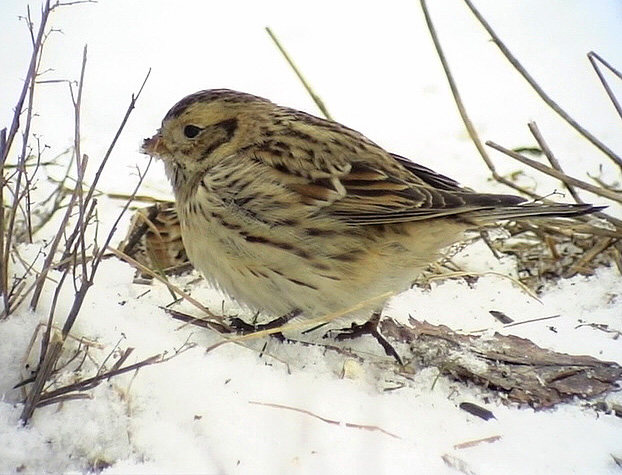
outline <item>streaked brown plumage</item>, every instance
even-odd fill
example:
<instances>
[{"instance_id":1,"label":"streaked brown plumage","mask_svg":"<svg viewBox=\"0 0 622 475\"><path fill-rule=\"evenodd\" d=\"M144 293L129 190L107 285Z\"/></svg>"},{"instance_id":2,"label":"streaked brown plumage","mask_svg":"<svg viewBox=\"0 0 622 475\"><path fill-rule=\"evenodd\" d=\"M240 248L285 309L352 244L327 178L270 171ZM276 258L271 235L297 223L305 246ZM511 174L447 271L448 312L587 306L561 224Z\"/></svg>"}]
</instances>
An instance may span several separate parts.
<instances>
[{"instance_id":1,"label":"streaked brown plumage","mask_svg":"<svg viewBox=\"0 0 622 475\"><path fill-rule=\"evenodd\" d=\"M144 142L143 150L162 159L174 190L184 244L191 261L211 283L249 307L279 316L299 309L305 317L315 317L350 307L387 291L400 292L406 289L426 265L438 259L441 249L462 239L465 230L505 219L544 216L575 216L595 211L591 205L526 203L520 196L476 193L426 167L385 151L361 134L338 123L276 105L265 99L232 90L202 90L181 100L167 113L157 134ZM382 307L377 301L370 310Z\"/></svg>"},{"instance_id":2,"label":"streaked brown plumage","mask_svg":"<svg viewBox=\"0 0 622 475\"><path fill-rule=\"evenodd\" d=\"M128 234L119 247L122 251L142 264L159 273L173 274L182 272L190 268L185 249L183 245L181 234L181 227L174 202L159 202L146 208L138 209L132 218ZM151 280L147 275L141 275L138 281Z\"/></svg>"}]
</instances>

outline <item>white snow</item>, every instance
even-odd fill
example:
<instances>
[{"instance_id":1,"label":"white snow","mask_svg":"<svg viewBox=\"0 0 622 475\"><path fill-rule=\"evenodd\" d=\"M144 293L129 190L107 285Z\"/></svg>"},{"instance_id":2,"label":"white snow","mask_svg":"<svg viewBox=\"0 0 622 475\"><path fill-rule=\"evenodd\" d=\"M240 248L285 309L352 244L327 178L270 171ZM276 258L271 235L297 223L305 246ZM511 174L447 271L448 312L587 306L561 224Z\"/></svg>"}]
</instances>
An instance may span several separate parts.
<instances>
[{"instance_id":1,"label":"white snow","mask_svg":"<svg viewBox=\"0 0 622 475\"><path fill-rule=\"evenodd\" d=\"M36 364L37 345L29 355L29 343L38 325L46 320L54 286L47 286L37 311L21 309L0 324L0 473L52 473L102 470L106 474L145 473L353 473L457 473L443 458L475 474L593 474L620 473L611 455L622 457L622 419L596 411L580 400L542 411L504 405L494 393L441 377L431 368L400 376L373 340L352 341L353 350L366 355L367 363L316 347L265 340L225 344L206 353L206 349L221 339L213 332L179 323L159 308L172 300L165 286L132 284L133 269L113 258L104 261L71 334L92 342L81 373L66 372L61 381L92 376L115 347L135 348L125 365L165 352L170 360L113 378L84 393L88 397L39 408L26 428L19 422L24 394L13 386L28 375L25 363ZM170 106L190 91L226 86L262 95L282 104L319 113L264 32L263 26L271 26L336 119L362 132L385 147L456 178L473 188L499 191L463 131L416 1L302 3L281 1L183 2L113 0L61 8L51 19L64 33L51 36L43 63L47 79L77 78L83 44L89 44L83 115L83 150L98 164L130 100L150 66L153 72L98 188L108 192L129 192L136 180L135 167L146 163L138 149L141 139L151 135ZM576 277L550 285L536 301L504 277L485 273L472 287L457 279L431 283L430 289L415 288L393 299L384 313L404 323L411 317L460 330L512 333L555 351L588 355L622 364L621 339L581 323L598 323L622 332L622 280L616 268L601 268L594 277ZM591 49L622 69L619 29L622 12L617 1L584 2L487 0L474 2L511 49L554 97L619 153L622 147L619 124L584 56ZM428 2L468 108L483 137L509 147L533 145L525 124L534 119L567 171L587 180L586 172L619 178L608 163L546 109L504 60L461 2ZM23 0L4 1L0 27L0 48L0 124L8 124L28 61L28 32L16 16L26 13ZM71 107L66 85L43 84L39 90L35 130L56 154L72 144ZM215 312L240 310L190 275L173 280ZM511 262L496 263L484 247L468 248L462 264L472 270L512 274ZM154 164L140 193L170 197L161 164ZM556 318L505 328L489 315L489 310L501 310L517 322L550 315ZM458 408L465 400L493 410L496 419L484 421ZM101 197L100 218L110 226L120 203ZM68 290L59 301L59 325L71 305L73 294ZM38 254L38 242L18 248L27 261ZM520 169L515 163L494 154L502 172ZM464 449L456 445L492 436L496 438ZM542 194L560 185L542 179ZM586 193L585 199L601 205L600 199ZM77 347L77 340L68 341L68 352ZM619 392L607 400L622 403ZM121 240L129 216L116 236ZM182 311L197 312L184 303Z\"/></svg>"}]
</instances>

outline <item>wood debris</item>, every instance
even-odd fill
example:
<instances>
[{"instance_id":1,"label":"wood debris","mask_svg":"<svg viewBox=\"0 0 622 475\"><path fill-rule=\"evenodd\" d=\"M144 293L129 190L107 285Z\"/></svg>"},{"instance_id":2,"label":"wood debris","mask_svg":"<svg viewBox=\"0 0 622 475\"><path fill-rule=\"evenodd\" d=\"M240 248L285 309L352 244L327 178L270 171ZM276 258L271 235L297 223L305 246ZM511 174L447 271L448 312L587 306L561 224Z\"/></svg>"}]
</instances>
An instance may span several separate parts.
<instances>
[{"instance_id":1,"label":"wood debris","mask_svg":"<svg viewBox=\"0 0 622 475\"><path fill-rule=\"evenodd\" d=\"M527 405L537 409L547 408L576 397L587 399L618 389L622 376L622 368L618 363L602 361L590 356L578 356L559 353L539 347L529 340L512 335L473 335L458 333L443 325L435 325L411 319L410 326L403 326L390 319L381 320L381 332L389 338L409 345L411 354L404 357L410 356L418 367L437 367L442 374L477 384L502 393L507 401Z\"/></svg>"}]
</instances>

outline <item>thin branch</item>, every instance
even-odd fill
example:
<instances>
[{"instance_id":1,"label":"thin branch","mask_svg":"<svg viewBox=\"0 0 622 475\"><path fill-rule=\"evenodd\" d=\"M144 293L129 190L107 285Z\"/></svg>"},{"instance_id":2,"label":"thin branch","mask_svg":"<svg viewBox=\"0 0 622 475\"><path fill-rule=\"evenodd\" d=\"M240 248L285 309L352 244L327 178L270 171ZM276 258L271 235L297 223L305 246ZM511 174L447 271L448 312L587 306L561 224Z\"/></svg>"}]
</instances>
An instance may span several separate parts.
<instances>
[{"instance_id":1,"label":"thin branch","mask_svg":"<svg viewBox=\"0 0 622 475\"><path fill-rule=\"evenodd\" d=\"M75 189L71 195L70 200L65 210L65 213L59 225L58 230L48 248L48 252L44 262L35 288L30 303L31 310L35 310L37 306L38 302L49 272L52 268L54 259L62 238L63 237L73 210L77 197ZM81 166L85 166L87 162L83 161Z\"/></svg>"},{"instance_id":2,"label":"thin branch","mask_svg":"<svg viewBox=\"0 0 622 475\"><path fill-rule=\"evenodd\" d=\"M106 250L109 246L111 240L116 231L119 222L124 215L132 200L133 195L138 191L144 179L145 174L140 174L137 184L132 194L120 212L111 228L107 237L103 245L92 259L90 273L88 272L82 276L80 289L76 294L73 304L68 314L62 329L63 339L68 335L78 315L89 288L93 285L96 272L103 259ZM145 171L147 171L151 163L151 157ZM92 200L91 204L94 208L96 202ZM134 103L136 99L132 97Z\"/></svg>"},{"instance_id":3,"label":"thin branch","mask_svg":"<svg viewBox=\"0 0 622 475\"><path fill-rule=\"evenodd\" d=\"M485 144L507 155L514 159L531 167L541 172L558 179L563 182L571 184L579 188L586 190L600 196L610 199L619 203L622 203L622 194L600 187L593 185L564 174L555 169L542 164L536 161L505 148L491 141L487 141Z\"/></svg>"},{"instance_id":4,"label":"thin branch","mask_svg":"<svg viewBox=\"0 0 622 475\"><path fill-rule=\"evenodd\" d=\"M104 380L129 372L140 369L142 367L159 363L166 361L163 354L158 354L136 363L104 373L100 373L95 376L48 392L43 394L40 400L42 402L49 400L74 391L85 391L94 387ZM42 403L38 403L40 407Z\"/></svg>"},{"instance_id":5,"label":"thin branch","mask_svg":"<svg viewBox=\"0 0 622 475\"><path fill-rule=\"evenodd\" d=\"M47 346L42 354L42 361L37 370L33 386L28 394L21 417L22 422L26 424L33 414L35 409L40 403L45 382L48 380L62 351L64 343L81 309L89 289L93 285L96 272L104 256L105 251L117 228L119 221L127 209L133 197L137 192L144 178L144 174L139 174L139 180L132 194L119 214L108 235L102 248L93 250L93 257L89 273L86 266L84 234L94 212L97 203L96 199L91 199L95 184L90 187L86 199L79 203L81 220L79 219L73 234L74 238L78 235L79 240L76 248L71 241L66 243L65 252L75 258L76 252L81 249L83 261L82 265L83 271L80 278L80 286L76 290L74 300L63 325L61 333L51 344ZM137 95L133 95L127 112L104 159L105 164L135 105L136 101L145 84L148 74ZM80 180L83 175L86 160L78 161L80 168L78 175L78 182L71 199L82 193L82 184ZM36 289L38 298L46 276L41 275L39 284ZM57 237L63 233L68 221L64 220L58 232ZM64 282L63 278L56 288L58 293ZM68 267L62 276L66 276L70 271ZM53 317L52 312L48 326L50 328ZM103 170L103 164L98 170L98 175ZM74 103L78 109L79 103L77 99ZM47 273L51 267L47 266L44 270ZM81 139L76 136L76 143Z\"/></svg>"},{"instance_id":6,"label":"thin branch","mask_svg":"<svg viewBox=\"0 0 622 475\"><path fill-rule=\"evenodd\" d=\"M496 34L490 25L474 6L470 0L464 0L468 7L487 32L506 58L512 65L523 77L546 104L579 133L620 167L622 169L622 160L619 156L576 121L550 97L527 71Z\"/></svg>"},{"instance_id":7,"label":"thin branch","mask_svg":"<svg viewBox=\"0 0 622 475\"><path fill-rule=\"evenodd\" d=\"M105 154L102 160L102 162L95 175L95 177L87 195L86 202L91 200L96 187L104 168L107 163L118 140L127 123L132 112L136 105L137 100L139 99L146 84L151 72L151 67L147 73L137 93L132 95L130 103L110 145Z\"/></svg>"},{"instance_id":8,"label":"thin branch","mask_svg":"<svg viewBox=\"0 0 622 475\"><path fill-rule=\"evenodd\" d=\"M542 151L545 155L553 168L566 176L559 162L546 142L540 132L535 122L529 122L528 126L531 132L538 143ZM562 181L563 185L566 187L577 203L584 203L582 199L579 196L574 186L566 181Z\"/></svg>"},{"instance_id":9,"label":"thin branch","mask_svg":"<svg viewBox=\"0 0 622 475\"><path fill-rule=\"evenodd\" d=\"M3 310L0 316L3 314L8 316L9 312L8 272L8 260L5 260L5 224L4 189L5 184L4 169L4 160L0 164L0 294L2 294ZM0 157L4 156L7 145L6 140L6 128L3 128L0 132Z\"/></svg>"},{"instance_id":10,"label":"thin branch","mask_svg":"<svg viewBox=\"0 0 622 475\"><path fill-rule=\"evenodd\" d=\"M6 144L3 148L0 158L0 163L4 165L15 136L20 126L20 116L22 112L25 99L31 84L34 82L36 75L36 68L49 15L52 9L50 6L50 0L46 0L42 10L42 14L38 32L35 40L33 44L34 46L24 84L16 105L14 109L14 114L10 129L6 140Z\"/></svg>"},{"instance_id":11,"label":"thin branch","mask_svg":"<svg viewBox=\"0 0 622 475\"><path fill-rule=\"evenodd\" d=\"M290 56L286 51L269 26L264 28L281 53L290 66L293 70L312 99L325 117L330 120L334 120L331 116L321 98L316 94L299 69L295 64Z\"/></svg>"},{"instance_id":12,"label":"thin branch","mask_svg":"<svg viewBox=\"0 0 622 475\"><path fill-rule=\"evenodd\" d=\"M3 273L8 274L8 263L10 251L13 242L16 219L21 206L21 201L30 191L27 186L23 189L22 181L28 182L25 164L28 157L28 146L33 115L33 110L35 87L35 81L41 58L42 44L41 31L36 40L33 35L33 53L31 64L33 69L29 71L24 85L27 92L27 101L25 123L22 133L22 146L17 161L17 171L14 186L14 197L12 202L6 227L1 230L6 235L4 246L2 268ZM15 111L14 120L5 149L7 155L13 139L11 134L15 125L15 135L19 126L19 117L25 98L25 94L18 103L20 109ZM3 155L0 170L3 174L0 178L4 180L3 168L7 157ZM28 9L29 26L30 24L30 10ZM41 15L48 18L43 11ZM28 30L33 34L31 26ZM1 292L6 293L4 288Z\"/></svg>"},{"instance_id":13,"label":"thin branch","mask_svg":"<svg viewBox=\"0 0 622 475\"><path fill-rule=\"evenodd\" d=\"M223 317L216 315L191 296L158 274L121 251L108 246L107 250L139 271L150 276L164 284L168 289L170 291L178 295L183 299L187 301L206 315L217 320L221 323L223 323Z\"/></svg>"},{"instance_id":14,"label":"thin branch","mask_svg":"<svg viewBox=\"0 0 622 475\"><path fill-rule=\"evenodd\" d=\"M91 3L93 4L98 3L97 0L77 0L68 2L63 2L57 1L57 3L52 7L54 8L59 7L74 6L74 5Z\"/></svg>"},{"instance_id":15,"label":"thin branch","mask_svg":"<svg viewBox=\"0 0 622 475\"><path fill-rule=\"evenodd\" d=\"M401 437L385 430L377 426L352 423L339 421L326 418L313 413L307 410L290 406L280 404L255 401L249 401L250 404L258 405L296 412L307 415L326 423L333 425L341 426L349 428L353 428L371 431L377 431L396 439L401 439Z\"/></svg>"},{"instance_id":16,"label":"thin branch","mask_svg":"<svg viewBox=\"0 0 622 475\"><path fill-rule=\"evenodd\" d=\"M28 6L26 20L28 29L33 47L28 68L21 92L14 109L14 113L8 135L5 128L1 134L0 164L0 229L2 250L0 248L0 291L2 295L4 307L1 316L8 316L11 305L8 285L9 259L13 245L15 221L22 197L27 196L30 190L28 178L25 167L28 139L30 135L30 126L33 114L34 88L40 64L44 42L46 37L45 33L49 16L54 7L50 7L50 0L47 0L42 8L39 29L35 36L34 26ZM5 167L14 139L20 128L21 116L24 112L24 105L28 95L28 105L26 109L26 125L22 134L23 140L22 152L17 161L17 172L13 195L13 201L8 211L8 224L6 219L7 215L4 203L4 187L11 178L5 178ZM21 188L21 176L25 174L26 188L25 195Z\"/></svg>"},{"instance_id":17,"label":"thin branch","mask_svg":"<svg viewBox=\"0 0 622 475\"><path fill-rule=\"evenodd\" d=\"M537 198L536 194L528 190L517 185L513 182L498 174L495 167L476 130L468 114L455 81L448 62L446 58L428 9L426 0L420 0L422 11L430 34L446 77L453 97L468 134L485 163L489 169L494 179L503 184L513 189L533 198Z\"/></svg>"},{"instance_id":18,"label":"thin branch","mask_svg":"<svg viewBox=\"0 0 622 475\"><path fill-rule=\"evenodd\" d=\"M40 278L31 300L30 307L34 310L37 305L46 280L47 274L51 268L59 244L62 237L76 200L76 194L73 193L60 226L57 234L51 244L41 274ZM98 169L94 180L90 187L84 202L87 203L92 199L95 187L118 139L125 126L146 83L151 71L149 70L142 83L137 94L132 96L130 103L122 121ZM68 245L71 245L76 236L73 235L68 238Z\"/></svg>"},{"instance_id":19,"label":"thin branch","mask_svg":"<svg viewBox=\"0 0 622 475\"><path fill-rule=\"evenodd\" d=\"M39 366L33 384L28 393L20 419L24 425L30 420L41 398L42 392L49 375L51 374L58 359L62 351L63 342L59 336L53 342L44 355L42 363Z\"/></svg>"},{"instance_id":20,"label":"thin branch","mask_svg":"<svg viewBox=\"0 0 622 475\"><path fill-rule=\"evenodd\" d=\"M597 64L597 61L601 63L620 79L622 79L622 74L618 71L595 52L590 51L587 55L590 62L607 94L618 114L622 119L622 107L613 92Z\"/></svg>"},{"instance_id":21,"label":"thin branch","mask_svg":"<svg viewBox=\"0 0 622 475\"><path fill-rule=\"evenodd\" d=\"M86 276L86 246L84 240L86 228L86 219L84 213L86 209L86 204L84 201L83 193L84 173L88 164L86 162L82 167L82 161L87 162L89 158L85 155L83 158L81 150L81 133L80 126L82 94L84 85L84 80L87 58L87 46L85 45L83 49L83 55L80 76L77 88L77 97L74 98L73 89L70 82L70 90L74 107L74 150L78 174L76 182L76 188L78 203L78 222L76 229L80 238L80 244L82 267L82 274Z\"/></svg>"},{"instance_id":22,"label":"thin branch","mask_svg":"<svg viewBox=\"0 0 622 475\"><path fill-rule=\"evenodd\" d=\"M55 289L49 311L48 315L48 319L42 339L41 348L41 356L40 367L47 352L52 335L53 327L54 329L53 322L56 308L61 291L65 280L68 275L68 270L62 273L61 278L58 283Z\"/></svg>"},{"instance_id":23,"label":"thin branch","mask_svg":"<svg viewBox=\"0 0 622 475\"><path fill-rule=\"evenodd\" d=\"M75 392L85 391L95 387L105 380L109 380L114 377L126 373L139 370L141 367L167 362L196 346L193 342L189 344L187 340L180 348L174 351L171 355L167 356L167 352L152 356L141 361L124 367L120 367L123 363L132 352L131 348L125 351L121 357L109 371L103 371L99 370L95 376L46 392L41 393L40 398L38 399L36 407L40 407L65 400L80 397ZM36 377L19 382L15 387L20 387L32 383L36 383Z\"/></svg>"}]
</instances>

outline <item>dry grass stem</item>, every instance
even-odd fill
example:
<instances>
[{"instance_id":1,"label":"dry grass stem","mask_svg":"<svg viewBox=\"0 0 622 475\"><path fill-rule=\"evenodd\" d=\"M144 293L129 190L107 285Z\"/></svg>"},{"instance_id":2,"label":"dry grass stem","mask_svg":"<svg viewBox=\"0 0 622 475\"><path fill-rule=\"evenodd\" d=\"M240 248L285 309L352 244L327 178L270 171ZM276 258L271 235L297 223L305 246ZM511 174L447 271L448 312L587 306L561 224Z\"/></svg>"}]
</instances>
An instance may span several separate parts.
<instances>
[{"instance_id":1,"label":"dry grass stem","mask_svg":"<svg viewBox=\"0 0 622 475\"><path fill-rule=\"evenodd\" d=\"M518 161L527 165L541 172L558 179L564 183L572 185L616 202L622 203L622 195L618 192L614 192L604 188L593 185L573 177L567 175L555 169L542 164L534 160L506 148L492 141L487 141L486 144L491 147Z\"/></svg>"},{"instance_id":2,"label":"dry grass stem","mask_svg":"<svg viewBox=\"0 0 622 475\"><path fill-rule=\"evenodd\" d=\"M492 443L502 439L502 435L496 435L487 437L468 441L456 444L452 447L457 450L469 448L474 447L480 445L484 443Z\"/></svg>"},{"instance_id":3,"label":"dry grass stem","mask_svg":"<svg viewBox=\"0 0 622 475\"><path fill-rule=\"evenodd\" d=\"M622 220L601 211L593 215L607 222L596 222L588 216L568 220L524 221L503 225L514 236L500 249L502 253L512 253L517 257L520 280L533 289L540 289L544 280L572 275L578 270L591 275L596 267L613 262L620 268L619 251L617 247L622 236ZM490 141L486 144L532 168L560 180L577 202L582 202L578 189L585 190L618 203L622 203L622 196L619 191L594 178L596 186L564 173L561 163L547 144L536 124L532 122L529 127L536 141L550 163L549 167L507 148ZM431 36L453 96L467 131L495 180L538 201L547 201L535 192L513 183L517 176L504 177L499 176L468 115L432 21L425 0L420 0L421 7ZM568 123L580 132L582 136L618 165L622 163L618 156L570 117L548 96L512 54L469 0L464 1L511 64L530 84L546 104L552 108ZM601 70L601 65L622 80L622 74L595 53L590 52L588 56L616 111L621 112L621 108ZM533 233L532 237L526 236L525 231ZM604 240L600 237L609 237L611 241ZM495 244L491 249L496 256Z\"/></svg>"},{"instance_id":4,"label":"dry grass stem","mask_svg":"<svg viewBox=\"0 0 622 475\"><path fill-rule=\"evenodd\" d=\"M334 425L365 430L372 431L377 431L396 439L401 439L401 437L385 430L377 426L351 423L334 420L323 417L313 413L307 410L290 406L273 403L269 403L256 401L249 401L250 404L258 405L296 412L307 415L326 423Z\"/></svg>"},{"instance_id":5,"label":"dry grass stem","mask_svg":"<svg viewBox=\"0 0 622 475\"><path fill-rule=\"evenodd\" d=\"M532 134L538 143L540 148L549 161L552 167L562 174L566 175L563 171L561 165L544 139L536 123L532 121L527 124ZM563 181L564 185L577 203L585 203L579 196L574 186L570 183Z\"/></svg>"},{"instance_id":6,"label":"dry grass stem","mask_svg":"<svg viewBox=\"0 0 622 475\"><path fill-rule=\"evenodd\" d=\"M31 135L30 125L33 114L33 103L43 46L47 37L47 20L53 8L87 2L56 3L51 6L49 0L43 8L39 33L35 35L29 9L27 18L33 46L33 53L29 70L18 104L8 138L2 140L2 183L8 183L5 166L12 140L20 128L20 118L26 101L26 120L22 131L23 143L17 159L17 167L12 170L11 180L13 200L8 210L8 220L5 220L4 195L0 196L3 206L1 213L4 219L0 222L3 239L1 260L2 272L3 315L7 315L16 308L32 290L31 309L36 308L45 284L51 281L48 276L51 270L59 269L61 273L57 280L48 312L46 328L41 340L41 351L34 378L30 381L21 419L26 424L45 397L45 389L52 375L63 368L58 366L59 359L64 352L64 344L79 314L89 289L94 283L95 275L122 216L129 206L129 200L122 209L104 240L103 246L98 244L97 202L94 198L95 186L148 78L148 73L136 96L132 96L129 107L98 169L93 182L90 186L85 185L84 180L89 161L87 156L81 152L81 106L87 60L87 47L84 48L79 79L76 83L62 80L59 84L68 84L74 112L74 138L72 163L75 167L75 185L65 202L64 182L69 178L69 169L57 189L58 195L54 197L52 214L65 206L65 212L48 248L46 257L32 284L27 287L25 277L33 272L35 261L29 264L19 259L24 269L24 278L17 279L9 289L8 280L8 256L17 255L13 242L18 211L25 215L26 237L32 239L32 211L30 193L32 179L41 168L41 145L36 137L37 162L28 168L26 161L29 155ZM73 303L61 327L61 331L55 330L55 317L62 290L68 281L73 285L74 297ZM60 267L56 259L62 242L63 248ZM145 174L139 171L139 178L134 195L142 182ZM48 397L48 402L55 399L55 395Z\"/></svg>"},{"instance_id":7,"label":"dry grass stem","mask_svg":"<svg viewBox=\"0 0 622 475\"><path fill-rule=\"evenodd\" d=\"M464 0L468 7L487 32L506 58L512 65L523 77L529 84L543 101L565 121L587 140L619 166L622 168L622 159L614 152L575 120L552 99L535 80L501 40L490 25L475 7L470 0Z\"/></svg>"},{"instance_id":8,"label":"dry grass stem","mask_svg":"<svg viewBox=\"0 0 622 475\"><path fill-rule=\"evenodd\" d=\"M622 107L616 97L604 76L598 64L599 62L620 79L622 80L622 74L595 52L592 51L587 54L588 58L609 98L620 118L622 118Z\"/></svg>"},{"instance_id":9,"label":"dry grass stem","mask_svg":"<svg viewBox=\"0 0 622 475\"><path fill-rule=\"evenodd\" d=\"M461 117L469 136L473 142L480 155L489 169L494 179L499 182L521 193L536 199L539 198L536 194L525 188L520 186L503 176L499 175L479 135L470 118L462 99L456 82L454 79L449 63L446 58L428 9L426 0L420 0L421 7L424 15L425 20L447 80L453 97Z\"/></svg>"},{"instance_id":10,"label":"dry grass stem","mask_svg":"<svg viewBox=\"0 0 622 475\"><path fill-rule=\"evenodd\" d=\"M606 237L601 239L567 270L563 277L565 278L569 278L586 269L590 269L591 268L587 265L600 254L606 250L616 242L617 240L610 237Z\"/></svg>"},{"instance_id":11,"label":"dry grass stem","mask_svg":"<svg viewBox=\"0 0 622 475\"><path fill-rule=\"evenodd\" d=\"M266 329L234 337L229 337L225 340L212 345L207 348L206 352L210 352L226 343L233 342L238 342L258 338L277 333L281 333L290 331L310 328L316 325L326 323L334 320L367 307L371 304L378 301L383 301L392 295L391 291L363 301L352 307L311 319L307 319L297 323L287 323L281 326Z\"/></svg>"},{"instance_id":12,"label":"dry grass stem","mask_svg":"<svg viewBox=\"0 0 622 475\"><path fill-rule=\"evenodd\" d=\"M120 259L126 262L139 271L150 276L164 284L171 292L178 295L206 315L222 324L223 322L223 317L213 313L190 295L173 284L167 279L158 273L152 270L121 251L108 246L107 250Z\"/></svg>"},{"instance_id":13,"label":"dry grass stem","mask_svg":"<svg viewBox=\"0 0 622 475\"><path fill-rule=\"evenodd\" d=\"M0 223L0 233L2 237L2 248L0 252L0 292L3 297L3 317L8 316L10 311L10 291L8 283L9 265L10 256L13 245L13 237L15 233L15 223L21 206L21 202L29 193L29 188L24 188L22 181L30 181L24 176L28 171L25 165L28 155L28 143L33 114L33 105L36 79L38 75L48 18L52 9L48 0L42 9L40 25L36 35L34 31L34 23L31 18L30 8L27 9L27 15L26 19L33 47L29 65L21 92L16 104L11 125L7 135L5 131L2 135L0 154L0 215L2 219ZM5 177L5 167L14 140L21 127L22 129L22 144L21 151L18 156L16 169L11 177ZM9 180L13 181L11 192L13 196L12 203L5 210L5 189L10 182ZM21 117L25 110L25 117L24 125L22 126ZM9 216L6 220L5 212Z\"/></svg>"},{"instance_id":14,"label":"dry grass stem","mask_svg":"<svg viewBox=\"0 0 622 475\"><path fill-rule=\"evenodd\" d=\"M266 27L265 29L268 34L299 79L307 92L325 117L330 120L333 120L324 103L320 97L316 94L311 86L302 74L299 68L296 66L291 57L286 51L270 27Z\"/></svg>"}]
</instances>

